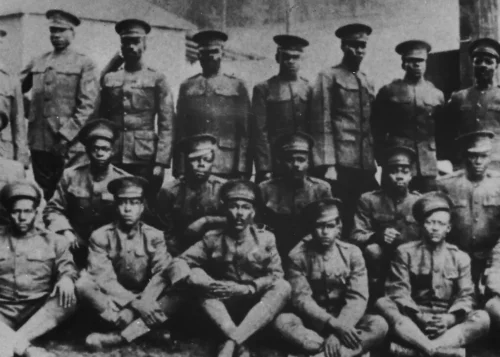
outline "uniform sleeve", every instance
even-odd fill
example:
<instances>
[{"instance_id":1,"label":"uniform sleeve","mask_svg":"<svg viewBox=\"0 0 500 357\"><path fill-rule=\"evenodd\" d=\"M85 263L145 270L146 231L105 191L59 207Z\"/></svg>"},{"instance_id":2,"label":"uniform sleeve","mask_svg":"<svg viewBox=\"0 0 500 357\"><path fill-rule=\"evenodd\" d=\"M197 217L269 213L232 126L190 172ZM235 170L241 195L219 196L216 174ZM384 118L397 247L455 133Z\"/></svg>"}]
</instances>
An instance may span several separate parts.
<instances>
[{"instance_id":1,"label":"uniform sleeve","mask_svg":"<svg viewBox=\"0 0 500 357\"><path fill-rule=\"evenodd\" d=\"M412 298L411 295L410 268L407 260L406 253L399 249L397 249L395 256L391 262L391 266L385 286L385 294L388 296L400 306L407 308L415 312L419 312L418 306Z\"/></svg>"},{"instance_id":2,"label":"uniform sleeve","mask_svg":"<svg viewBox=\"0 0 500 357\"><path fill-rule=\"evenodd\" d=\"M174 256L178 256L181 252L180 246L176 232L174 228L173 207L174 198L172 194L166 189L162 188L158 194L157 201L157 206L156 211L158 219L165 237L167 251Z\"/></svg>"},{"instance_id":3,"label":"uniform sleeve","mask_svg":"<svg viewBox=\"0 0 500 357\"><path fill-rule=\"evenodd\" d=\"M388 107L388 103L389 91L387 87L382 87L378 93L373 103L371 117L371 125L372 133L374 140L374 148L376 160L380 165L382 157L382 154L385 144L387 136L387 113L386 108Z\"/></svg>"},{"instance_id":4,"label":"uniform sleeve","mask_svg":"<svg viewBox=\"0 0 500 357\"><path fill-rule=\"evenodd\" d=\"M364 259L359 248L356 247L351 256L350 267L351 271L349 279L346 284L345 299L345 305L341 310L337 318L343 325L350 326L355 326L366 312L368 297L368 281L367 272Z\"/></svg>"},{"instance_id":5,"label":"uniform sleeve","mask_svg":"<svg viewBox=\"0 0 500 357\"><path fill-rule=\"evenodd\" d=\"M209 257L209 250L206 238L204 238L193 245L189 248L183 253L181 254L180 258L186 261L190 268L203 268L208 261Z\"/></svg>"},{"instance_id":6,"label":"uniform sleeve","mask_svg":"<svg viewBox=\"0 0 500 357\"><path fill-rule=\"evenodd\" d=\"M97 71L94 63L89 59L85 59L83 65L81 75L78 85L75 111L72 117L68 119L58 132L61 135L69 141L73 141L81 128L93 113L98 97L99 80L97 75Z\"/></svg>"},{"instance_id":7,"label":"uniform sleeve","mask_svg":"<svg viewBox=\"0 0 500 357\"><path fill-rule=\"evenodd\" d=\"M435 123L436 137L436 143L437 151L441 159L445 159L454 162L458 161L458 156L455 151L455 144L454 140L458 133L459 128L457 124L457 120L460 116L460 110L457 95L454 93L444 107L442 113L440 120Z\"/></svg>"},{"instance_id":8,"label":"uniform sleeve","mask_svg":"<svg viewBox=\"0 0 500 357\"><path fill-rule=\"evenodd\" d=\"M475 300L474 296L475 292L474 285L472 281L471 272L471 261L468 255L462 252L458 252L460 253L457 258L458 268L457 293L454 300L449 309L448 312L451 313L462 311L466 313L466 314L473 310L475 306Z\"/></svg>"},{"instance_id":9,"label":"uniform sleeve","mask_svg":"<svg viewBox=\"0 0 500 357\"><path fill-rule=\"evenodd\" d=\"M68 212L68 204L67 200L68 194L68 188L69 184L67 175L63 174L63 176L57 185L56 190L54 194L47 204L43 212L43 218L48 230L58 233L67 230L73 230L72 226L67 216Z\"/></svg>"},{"instance_id":10,"label":"uniform sleeve","mask_svg":"<svg viewBox=\"0 0 500 357\"><path fill-rule=\"evenodd\" d=\"M238 136L240 140L238 144L238 172L242 174L251 174L252 168L252 156L250 144L251 136L251 129L250 124L252 121L252 115L250 99L248 91L246 87L243 83L240 83L239 88L239 94L241 98L241 102L242 120L236 124L239 135Z\"/></svg>"},{"instance_id":11,"label":"uniform sleeve","mask_svg":"<svg viewBox=\"0 0 500 357\"><path fill-rule=\"evenodd\" d=\"M88 268L87 269L89 273L94 279L99 287L107 294L113 296L123 307L136 298L135 294L128 290L119 283L111 261L108 256L108 253L106 249L106 240L105 233L101 231L96 231L91 235L89 243Z\"/></svg>"},{"instance_id":12,"label":"uniform sleeve","mask_svg":"<svg viewBox=\"0 0 500 357\"><path fill-rule=\"evenodd\" d=\"M158 106L157 110L158 130L158 135L159 139L158 142L155 162L169 169L172 156L172 147L174 128L173 130L175 112L174 111L174 100L172 91L167 83L164 75L163 74L159 76L156 85L156 93L157 95L156 102Z\"/></svg>"},{"instance_id":13,"label":"uniform sleeve","mask_svg":"<svg viewBox=\"0 0 500 357\"><path fill-rule=\"evenodd\" d=\"M12 100L10 122L14 153L14 159L22 163L26 168L30 162L30 154L27 141L27 122L25 118L23 97L20 84L18 80L13 78L10 76L14 94Z\"/></svg>"},{"instance_id":14,"label":"uniform sleeve","mask_svg":"<svg viewBox=\"0 0 500 357\"><path fill-rule=\"evenodd\" d=\"M151 264L151 278L141 295L141 299L149 301L156 301L167 285L163 277L172 259L170 255L167 251L165 241L160 233L152 238L149 242L150 246L148 250L152 251Z\"/></svg>"},{"instance_id":15,"label":"uniform sleeve","mask_svg":"<svg viewBox=\"0 0 500 357\"><path fill-rule=\"evenodd\" d=\"M69 249L69 243L62 237L57 237L59 238L55 246L56 254L57 281L61 280L64 277L69 277L74 283L78 277L78 273L76 269L72 254Z\"/></svg>"},{"instance_id":16,"label":"uniform sleeve","mask_svg":"<svg viewBox=\"0 0 500 357\"><path fill-rule=\"evenodd\" d=\"M252 109L254 117L252 139L254 142L254 157L256 172L270 172L272 167L271 148L268 135L267 115L265 87L264 85L258 85L254 87L252 99Z\"/></svg>"},{"instance_id":17,"label":"uniform sleeve","mask_svg":"<svg viewBox=\"0 0 500 357\"><path fill-rule=\"evenodd\" d=\"M281 259L278 253L274 237L269 241L266 249L269 251L270 257L271 259L264 272L265 276L255 279L252 283L255 288L256 288L256 292L262 292L268 289L276 280L284 277L284 274L281 262Z\"/></svg>"},{"instance_id":18,"label":"uniform sleeve","mask_svg":"<svg viewBox=\"0 0 500 357\"><path fill-rule=\"evenodd\" d=\"M486 278L486 286L489 291L494 294L500 296L500 240L498 240L496 244L492 250L490 254L490 267L487 269L485 274Z\"/></svg>"},{"instance_id":19,"label":"uniform sleeve","mask_svg":"<svg viewBox=\"0 0 500 357\"><path fill-rule=\"evenodd\" d=\"M21 86L22 93L25 93L31 90L33 83L33 75L32 70L34 65L34 61L32 60L21 70L20 74L20 78Z\"/></svg>"},{"instance_id":20,"label":"uniform sleeve","mask_svg":"<svg viewBox=\"0 0 500 357\"><path fill-rule=\"evenodd\" d=\"M351 241L360 246L366 246L376 233L372 224L372 212L370 211L370 207L369 202L366 197L362 197L359 199L354 219L354 226L351 235Z\"/></svg>"},{"instance_id":21,"label":"uniform sleeve","mask_svg":"<svg viewBox=\"0 0 500 357\"><path fill-rule=\"evenodd\" d=\"M443 133L445 123L444 124L445 116L445 110L444 103L445 105L444 94L438 90L437 99L439 104L434 108L433 117L435 125L436 150L438 160L446 160L446 152L443 152L447 148L443 148L443 143L440 142L440 138Z\"/></svg>"}]
</instances>

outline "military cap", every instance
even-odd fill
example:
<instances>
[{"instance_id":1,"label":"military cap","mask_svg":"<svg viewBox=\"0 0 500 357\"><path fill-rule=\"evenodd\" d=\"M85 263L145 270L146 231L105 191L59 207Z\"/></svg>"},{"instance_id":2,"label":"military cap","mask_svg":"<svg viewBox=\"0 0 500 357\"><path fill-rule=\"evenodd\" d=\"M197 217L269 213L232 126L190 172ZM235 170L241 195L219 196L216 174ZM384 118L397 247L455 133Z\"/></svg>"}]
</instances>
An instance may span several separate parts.
<instances>
[{"instance_id":1,"label":"military cap","mask_svg":"<svg viewBox=\"0 0 500 357\"><path fill-rule=\"evenodd\" d=\"M500 44L496 40L489 38L479 38L471 43L468 49L469 57L473 57L477 54L487 54L492 56L498 59L500 58Z\"/></svg>"},{"instance_id":2,"label":"military cap","mask_svg":"<svg viewBox=\"0 0 500 357\"><path fill-rule=\"evenodd\" d=\"M7 31L3 29L0 29L0 38L6 37L7 35Z\"/></svg>"},{"instance_id":3,"label":"military cap","mask_svg":"<svg viewBox=\"0 0 500 357\"><path fill-rule=\"evenodd\" d=\"M205 30L197 33L192 37L193 41L199 45L199 49L203 50L204 49L217 49L222 48L224 43L228 40L228 35L223 32L215 30Z\"/></svg>"},{"instance_id":4,"label":"military cap","mask_svg":"<svg viewBox=\"0 0 500 357\"><path fill-rule=\"evenodd\" d=\"M194 158L203 156L210 152L214 152L216 148L217 141L216 137L210 134L200 134L187 137L181 140L178 145L179 145L180 150L186 154L188 158Z\"/></svg>"},{"instance_id":5,"label":"military cap","mask_svg":"<svg viewBox=\"0 0 500 357\"><path fill-rule=\"evenodd\" d=\"M278 137L275 142L275 146L278 151L282 153L291 152L310 152L314 144L314 139L306 133L300 132L293 133L284 134Z\"/></svg>"},{"instance_id":6,"label":"military cap","mask_svg":"<svg viewBox=\"0 0 500 357\"><path fill-rule=\"evenodd\" d=\"M431 52L432 48L430 44L422 40L409 40L403 42L399 44L395 47L395 51L404 58L427 59L429 53Z\"/></svg>"},{"instance_id":7,"label":"military cap","mask_svg":"<svg viewBox=\"0 0 500 357\"><path fill-rule=\"evenodd\" d=\"M71 13L63 10L57 9L53 9L46 12L46 17L49 21L49 27L61 28L68 29L72 29L77 26L79 26L81 22L79 18Z\"/></svg>"},{"instance_id":8,"label":"military cap","mask_svg":"<svg viewBox=\"0 0 500 357\"><path fill-rule=\"evenodd\" d=\"M281 35L277 35L273 37L274 42L278 45L278 50L284 52L293 52L300 53L304 51L302 50L310 44L306 39L293 35L283 34Z\"/></svg>"},{"instance_id":9,"label":"military cap","mask_svg":"<svg viewBox=\"0 0 500 357\"><path fill-rule=\"evenodd\" d=\"M337 198L325 198L310 203L303 208L303 215L305 219L308 224L314 224L327 222L333 220L333 214L336 210L340 215L343 205L341 200Z\"/></svg>"},{"instance_id":10,"label":"military cap","mask_svg":"<svg viewBox=\"0 0 500 357\"><path fill-rule=\"evenodd\" d=\"M367 42L369 36L372 32L372 28L368 25L357 23L352 23L354 24L349 24L341 27L336 30L335 35L342 40L347 41L352 41Z\"/></svg>"},{"instance_id":11,"label":"military cap","mask_svg":"<svg viewBox=\"0 0 500 357\"><path fill-rule=\"evenodd\" d=\"M42 196L41 190L39 188L35 183L27 181L22 180L14 183L10 183L4 186L0 192L0 200L3 205L7 207L12 203L19 199L32 199L37 207L40 203Z\"/></svg>"},{"instance_id":12,"label":"military cap","mask_svg":"<svg viewBox=\"0 0 500 357\"><path fill-rule=\"evenodd\" d=\"M492 131L484 130L479 130L466 133L461 135L456 138L457 141L462 148L468 152L473 153L482 153L491 151L492 147L492 139L495 135Z\"/></svg>"},{"instance_id":13,"label":"military cap","mask_svg":"<svg viewBox=\"0 0 500 357\"><path fill-rule=\"evenodd\" d=\"M115 31L123 38L143 37L147 35L151 30L151 26L146 22L142 20L138 19L126 19L119 22L115 24Z\"/></svg>"},{"instance_id":14,"label":"military cap","mask_svg":"<svg viewBox=\"0 0 500 357\"><path fill-rule=\"evenodd\" d=\"M117 178L109 182L107 187L109 192L118 198L143 198L148 184L147 180L139 176L127 176L123 177Z\"/></svg>"},{"instance_id":15,"label":"military cap","mask_svg":"<svg viewBox=\"0 0 500 357\"><path fill-rule=\"evenodd\" d=\"M395 145L386 149L384 155L384 166L404 165L411 166L413 162L416 157L416 152L411 148L406 146L400 145Z\"/></svg>"},{"instance_id":16,"label":"military cap","mask_svg":"<svg viewBox=\"0 0 500 357\"><path fill-rule=\"evenodd\" d=\"M222 201L227 202L230 200L245 200L250 202L254 204L259 196L259 191L258 186L254 183L250 181L244 180L232 180L234 181L229 181L223 184L221 188L220 195Z\"/></svg>"},{"instance_id":17,"label":"military cap","mask_svg":"<svg viewBox=\"0 0 500 357\"><path fill-rule=\"evenodd\" d=\"M443 211L450 212L453 204L450 198L446 194L436 191L432 191L434 192L429 192L420 197L414 204L412 210L413 215L417 222L422 222L431 214L437 211Z\"/></svg>"},{"instance_id":18,"label":"military cap","mask_svg":"<svg viewBox=\"0 0 500 357\"><path fill-rule=\"evenodd\" d=\"M80 130L77 136L78 140L86 146L89 140L98 138L107 140L114 143L119 134L117 126L112 122L106 119L94 119L86 122L84 126Z\"/></svg>"}]
</instances>

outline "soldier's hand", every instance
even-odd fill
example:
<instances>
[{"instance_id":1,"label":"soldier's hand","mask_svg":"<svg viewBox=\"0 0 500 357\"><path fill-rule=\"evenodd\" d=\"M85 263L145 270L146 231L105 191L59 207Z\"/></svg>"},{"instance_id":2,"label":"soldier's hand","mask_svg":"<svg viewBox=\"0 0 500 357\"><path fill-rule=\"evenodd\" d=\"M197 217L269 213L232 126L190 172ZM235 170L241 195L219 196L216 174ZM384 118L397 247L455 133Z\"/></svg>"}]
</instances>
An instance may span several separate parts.
<instances>
[{"instance_id":1,"label":"soldier's hand","mask_svg":"<svg viewBox=\"0 0 500 357\"><path fill-rule=\"evenodd\" d=\"M163 177L164 173L164 168L162 166L158 165L156 165L153 169L153 176L158 177Z\"/></svg>"},{"instance_id":2,"label":"soldier's hand","mask_svg":"<svg viewBox=\"0 0 500 357\"><path fill-rule=\"evenodd\" d=\"M400 236L400 232L393 228L386 228L384 231L384 241L385 243L390 245Z\"/></svg>"},{"instance_id":3,"label":"soldier's hand","mask_svg":"<svg viewBox=\"0 0 500 357\"><path fill-rule=\"evenodd\" d=\"M210 286L209 290L209 294L213 297L221 299L225 299L237 296L242 296L247 295L251 293L251 289L249 285L240 284L232 282L228 282L214 281Z\"/></svg>"},{"instance_id":4,"label":"soldier's hand","mask_svg":"<svg viewBox=\"0 0 500 357\"><path fill-rule=\"evenodd\" d=\"M167 319L157 302L146 301L142 299L137 299L131 302L131 306L134 310L138 312L140 316L148 326L153 326L158 325L162 323Z\"/></svg>"},{"instance_id":5,"label":"soldier's hand","mask_svg":"<svg viewBox=\"0 0 500 357\"><path fill-rule=\"evenodd\" d=\"M337 179L337 171L335 167L333 166L329 166L327 170L324 177L325 177L325 179L332 181L336 181Z\"/></svg>"},{"instance_id":6,"label":"soldier's hand","mask_svg":"<svg viewBox=\"0 0 500 357\"><path fill-rule=\"evenodd\" d=\"M65 138L61 138L58 143L55 144L52 149L54 153L58 156L62 157L66 157L69 151L70 142L66 139Z\"/></svg>"},{"instance_id":7,"label":"soldier's hand","mask_svg":"<svg viewBox=\"0 0 500 357\"><path fill-rule=\"evenodd\" d=\"M341 357L341 344L339 340L335 335L331 334L331 335L327 337L324 343L324 351L325 357Z\"/></svg>"},{"instance_id":8,"label":"soldier's hand","mask_svg":"<svg viewBox=\"0 0 500 357\"><path fill-rule=\"evenodd\" d=\"M442 314L438 315L434 315L428 324L427 328L425 329L425 333L432 339L437 337L443 334L448 329L456 324L456 319L455 315L451 314Z\"/></svg>"},{"instance_id":9,"label":"soldier's hand","mask_svg":"<svg viewBox=\"0 0 500 357\"><path fill-rule=\"evenodd\" d=\"M353 326L339 326L337 329L336 334L340 341L347 347L354 350L359 348L361 345L360 331Z\"/></svg>"},{"instance_id":10,"label":"soldier's hand","mask_svg":"<svg viewBox=\"0 0 500 357\"><path fill-rule=\"evenodd\" d=\"M118 328L123 329L133 322L134 318L134 313L131 309L127 308L124 308L119 312L118 317L115 323Z\"/></svg>"},{"instance_id":11,"label":"soldier's hand","mask_svg":"<svg viewBox=\"0 0 500 357\"><path fill-rule=\"evenodd\" d=\"M66 230L65 232L64 230L64 236L68 241L70 245L70 249L74 250L75 249L79 248L80 244L80 242L77 236L70 230Z\"/></svg>"},{"instance_id":12,"label":"soldier's hand","mask_svg":"<svg viewBox=\"0 0 500 357\"><path fill-rule=\"evenodd\" d=\"M76 300L75 287L73 281L68 277L62 277L56 284L53 291L50 296L51 297L58 296L59 307L60 306L64 308L68 308L75 304Z\"/></svg>"}]
</instances>

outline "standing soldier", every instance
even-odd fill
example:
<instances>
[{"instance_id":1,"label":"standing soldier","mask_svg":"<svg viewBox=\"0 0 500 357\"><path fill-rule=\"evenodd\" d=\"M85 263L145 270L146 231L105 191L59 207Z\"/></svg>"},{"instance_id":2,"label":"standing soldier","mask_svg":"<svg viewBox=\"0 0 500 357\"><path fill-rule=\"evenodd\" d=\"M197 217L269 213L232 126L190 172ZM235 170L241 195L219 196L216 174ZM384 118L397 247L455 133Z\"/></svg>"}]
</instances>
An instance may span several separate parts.
<instances>
[{"instance_id":1,"label":"standing soldier","mask_svg":"<svg viewBox=\"0 0 500 357\"><path fill-rule=\"evenodd\" d=\"M124 176L130 176L126 172L110 164L113 152L113 145L118 135L117 128L110 122L104 119L88 120L79 133L77 138L85 146L89 163L76 166L65 170L53 197L48 203L44 211L44 221L49 230L65 236L68 240L78 267L82 268L87 264L88 242L91 233L98 228L112 221L114 211L112 206L113 198L107 187L108 183L114 179Z\"/></svg>"},{"instance_id":2,"label":"standing soldier","mask_svg":"<svg viewBox=\"0 0 500 357\"><path fill-rule=\"evenodd\" d=\"M164 169L170 167L172 138L172 127L174 115L174 108L173 95L164 75L144 64L143 56L146 49L146 38L151 29L150 25L142 20L134 19L128 19L116 23L115 30L120 36L124 65L118 71L109 73L104 77L102 85L99 112L101 117L108 119L117 125L121 134L117 142L114 163L122 169L135 175L141 176L148 180L152 186L150 193L155 194L160 187L164 177ZM154 197L148 197L148 201L152 201Z\"/></svg>"},{"instance_id":3,"label":"standing soldier","mask_svg":"<svg viewBox=\"0 0 500 357\"><path fill-rule=\"evenodd\" d=\"M160 190L157 201L157 213L162 223L169 253L176 256L183 252L197 241L200 236L199 230L209 229L210 223L221 222L225 221L221 216L219 191L226 180L211 174L216 155L216 147L217 139L209 134L201 134L186 138L178 144L183 147L179 149L183 154L186 161L185 168L185 176L167 183Z\"/></svg>"},{"instance_id":4,"label":"standing soldier","mask_svg":"<svg viewBox=\"0 0 500 357\"><path fill-rule=\"evenodd\" d=\"M192 269L188 282L204 295L199 296L202 308L224 336L225 341L221 346L219 357L232 357L236 348L239 356L250 355L246 342L249 338L274 320L279 311L285 306L290 294L290 286L283 278L283 272L273 233L257 228L253 223L255 212L255 203L258 198L258 189L252 182L237 180L225 183L221 191L221 195L227 219L227 223L224 228L208 232L201 241L197 242L180 256Z\"/></svg>"},{"instance_id":5,"label":"standing soldier","mask_svg":"<svg viewBox=\"0 0 500 357\"><path fill-rule=\"evenodd\" d=\"M382 189L363 194L359 200L357 209L354 219L354 226L351 236L351 241L362 248L366 261L370 286L370 297L374 302L379 297L383 296L385 275L389 267L388 263L395 250L400 244L418 239L418 228L412 214L413 205L420 195L409 190L415 156L415 151L410 148L399 146L394 146L385 150L382 166Z\"/></svg>"},{"instance_id":6,"label":"standing soldier","mask_svg":"<svg viewBox=\"0 0 500 357\"><path fill-rule=\"evenodd\" d=\"M221 67L223 44L228 38L227 34L217 31L200 31L192 37L199 46L199 59L202 69L202 73L188 79L181 84L178 97L175 140L181 140L186 137L203 133L210 133L218 139L218 150L213 169L214 174L228 179L235 178L249 177L252 169L252 160L249 150L249 124L251 116L251 106L248 92L243 81L235 77L221 73ZM185 161L180 153L175 155L174 162L174 175L178 176L184 173L183 165Z\"/></svg>"},{"instance_id":7,"label":"standing soldier","mask_svg":"<svg viewBox=\"0 0 500 357\"><path fill-rule=\"evenodd\" d=\"M476 130L488 130L493 132L496 136L494 140L491 155L493 168L500 169L500 88L494 84L500 58L500 45L497 41L487 38L481 38L471 43L469 47L469 55L472 61L475 83L472 87L453 93L445 109L445 122L441 131L445 137L445 147L451 148L448 157L456 164L458 159L453 140L458 136Z\"/></svg>"},{"instance_id":8,"label":"standing soldier","mask_svg":"<svg viewBox=\"0 0 500 357\"><path fill-rule=\"evenodd\" d=\"M312 203L304 209L308 217L307 228L308 234L289 254L290 263L286 273L292 287L292 306L299 316L290 313L279 315L276 323L285 338L306 351L309 355L316 354L323 349L325 357L353 357L362 355L383 341L388 329L387 323L379 316L365 314L368 300L368 286L366 269L361 251L354 245L340 241L342 225L338 199L324 199Z\"/></svg>"},{"instance_id":9,"label":"standing soldier","mask_svg":"<svg viewBox=\"0 0 500 357\"><path fill-rule=\"evenodd\" d=\"M403 42L396 46L396 52L402 56L402 66L406 76L402 79L397 79L380 89L373 106L372 119L372 126L375 142L376 153L382 154L384 149L387 145L387 141L397 141L410 147L416 151L416 175L412 178L411 188L423 192L431 191L436 189L436 177L438 173L436 151L435 128L435 121L439 119L444 101L444 96L442 92L435 88L433 84L424 78L427 60L431 47L427 42L419 40L411 40ZM377 161L382 162L382 158L377 157Z\"/></svg>"},{"instance_id":10,"label":"standing soldier","mask_svg":"<svg viewBox=\"0 0 500 357\"><path fill-rule=\"evenodd\" d=\"M256 169L256 181L259 182L282 173L277 166L277 156L271 149L277 137L283 134L298 131L308 132L308 123L310 119L312 91L309 81L299 76L299 72L304 48L310 45L308 41L297 36L287 35L278 35L273 38L278 47L275 58L279 66L279 73L266 81L256 85L253 90L252 109L255 116L255 123L252 132L254 144L254 158Z\"/></svg>"},{"instance_id":11,"label":"standing soldier","mask_svg":"<svg viewBox=\"0 0 500 357\"><path fill-rule=\"evenodd\" d=\"M319 199L332 197L330 185L326 181L308 176L309 163L313 144L313 139L309 135L300 133L286 134L279 136L275 143L276 147L275 151L278 157L277 162L282 168L283 176L265 181L260 184L260 189L264 208L263 212L263 220L275 233L279 253L282 257L286 257L291 249L298 243L305 233L301 220L301 210L308 204Z\"/></svg>"},{"instance_id":12,"label":"standing soldier","mask_svg":"<svg viewBox=\"0 0 500 357\"><path fill-rule=\"evenodd\" d=\"M311 134L315 142L315 158L316 174L332 183L333 194L341 199L345 206L344 237L350 232L356 203L362 193L376 189L378 184L374 176L376 169L374 154L373 140L370 125L371 108L374 97L374 89L367 77L359 68L365 55L368 38L372 31L369 26L361 24L351 24L339 28L335 33L341 40L341 48L344 54L342 61L339 65L326 69L319 74L313 90L313 116L311 122Z\"/></svg>"},{"instance_id":13,"label":"standing soldier","mask_svg":"<svg viewBox=\"0 0 500 357\"><path fill-rule=\"evenodd\" d=\"M449 195L453 202L452 219L452 231L448 240L470 255L472 262L472 277L475 284L480 284L491 251L499 239L500 233L500 174L489 168L491 160L493 132L483 131L476 131L464 135L458 138L458 146L462 149L464 160L464 169L459 170L438 180L438 186L439 190Z\"/></svg>"},{"instance_id":14,"label":"standing soldier","mask_svg":"<svg viewBox=\"0 0 500 357\"><path fill-rule=\"evenodd\" d=\"M21 72L22 91L27 92L32 89L32 97L29 114L28 137L35 179L44 191L44 199L50 199L63 172L64 167L68 167L84 159L84 148L76 139L77 134L93 111L98 92L98 79L95 66L91 59L70 47L75 35L74 27L80 25L80 20L72 14L61 10L49 10L45 15L49 19L50 37L54 50L32 60Z\"/></svg>"},{"instance_id":15,"label":"standing soldier","mask_svg":"<svg viewBox=\"0 0 500 357\"><path fill-rule=\"evenodd\" d=\"M76 300L74 284L77 274L67 242L63 237L36 227L36 211L41 199L41 191L32 183L20 181L16 183L5 185L0 194L0 201L9 213L10 223L2 227L0 233L0 282L0 348L3 356L56 357L42 348L30 346L32 341L58 326L76 310Z\"/></svg>"}]
</instances>

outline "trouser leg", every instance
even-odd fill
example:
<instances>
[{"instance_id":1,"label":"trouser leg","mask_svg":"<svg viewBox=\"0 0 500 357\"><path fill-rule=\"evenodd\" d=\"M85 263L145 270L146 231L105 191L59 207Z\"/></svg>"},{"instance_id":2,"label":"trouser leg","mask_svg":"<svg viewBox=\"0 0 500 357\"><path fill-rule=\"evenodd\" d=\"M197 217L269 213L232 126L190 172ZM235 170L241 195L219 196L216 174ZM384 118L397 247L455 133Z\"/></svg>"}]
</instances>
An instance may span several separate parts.
<instances>
[{"instance_id":1,"label":"trouser leg","mask_svg":"<svg viewBox=\"0 0 500 357\"><path fill-rule=\"evenodd\" d=\"M368 352L373 348L379 345L384 341L385 337L388 333L389 327L387 323L383 317L376 315L370 315L368 314L363 316L356 326L356 327L360 332L360 338L363 349L362 353Z\"/></svg>"},{"instance_id":2,"label":"trouser leg","mask_svg":"<svg viewBox=\"0 0 500 357\"><path fill-rule=\"evenodd\" d=\"M489 315L491 320L491 326L496 329L500 328L500 296L495 296L490 299L489 299L485 305L485 309Z\"/></svg>"},{"instance_id":3,"label":"trouser leg","mask_svg":"<svg viewBox=\"0 0 500 357\"><path fill-rule=\"evenodd\" d=\"M291 313L280 313L271 324L271 326L284 340L301 349L308 354L318 353L322 348L324 340L318 333L305 327L301 319L297 316Z\"/></svg>"},{"instance_id":4,"label":"trouser leg","mask_svg":"<svg viewBox=\"0 0 500 357\"><path fill-rule=\"evenodd\" d=\"M234 339L234 333L236 329L236 326L225 305L221 300L215 299L204 299L201 303L202 308L212 321L219 329L228 339Z\"/></svg>"},{"instance_id":5,"label":"trouser leg","mask_svg":"<svg viewBox=\"0 0 500 357\"><path fill-rule=\"evenodd\" d=\"M464 347L476 341L488 333L490 325L490 319L487 312L483 310L477 310L468 314L466 320L461 323L454 326L445 332L445 333L434 340L435 346L444 348L449 347Z\"/></svg>"},{"instance_id":6,"label":"trouser leg","mask_svg":"<svg viewBox=\"0 0 500 357\"><path fill-rule=\"evenodd\" d=\"M373 243L375 244L369 244L363 251L366 263L368 273L369 283L370 298L370 302L373 303L380 297L384 295L384 285L385 271L386 265L384 261L385 256L383 248L379 244Z\"/></svg>"}]
</instances>

